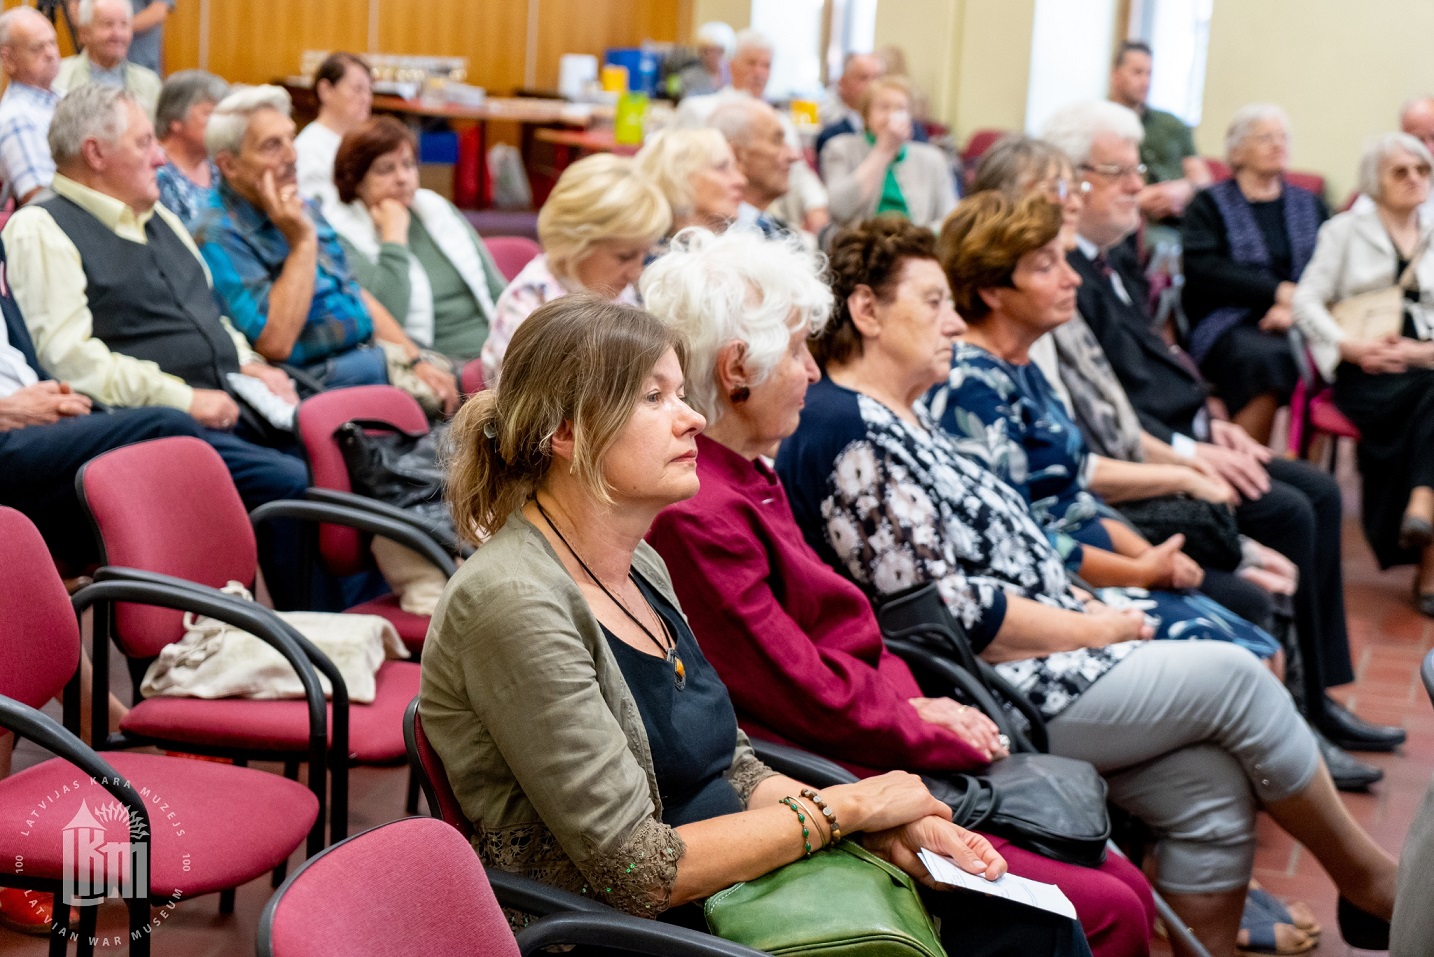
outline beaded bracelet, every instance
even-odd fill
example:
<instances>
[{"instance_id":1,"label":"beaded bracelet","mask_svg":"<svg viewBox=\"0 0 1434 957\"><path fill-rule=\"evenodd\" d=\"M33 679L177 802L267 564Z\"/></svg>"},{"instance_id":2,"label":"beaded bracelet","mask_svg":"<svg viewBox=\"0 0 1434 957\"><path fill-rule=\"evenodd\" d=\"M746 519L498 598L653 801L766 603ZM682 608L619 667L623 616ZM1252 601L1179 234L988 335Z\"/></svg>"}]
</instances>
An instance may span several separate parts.
<instances>
[{"instance_id":1,"label":"beaded bracelet","mask_svg":"<svg viewBox=\"0 0 1434 957\"><path fill-rule=\"evenodd\" d=\"M818 792L809 788L803 788L800 793L802 797L807 798L813 802L824 817L831 833L830 843L836 843L841 840L842 834L840 827L834 814L826 804Z\"/></svg>"},{"instance_id":2,"label":"beaded bracelet","mask_svg":"<svg viewBox=\"0 0 1434 957\"><path fill-rule=\"evenodd\" d=\"M824 831L822 826L825 822L816 811L809 807L806 801L800 798L796 798L797 802L808 814L812 822L816 827L821 844L817 849L818 851L823 850L832 843L829 831Z\"/></svg>"},{"instance_id":3,"label":"beaded bracelet","mask_svg":"<svg viewBox=\"0 0 1434 957\"><path fill-rule=\"evenodd\" d=\"M807 815L803 812L796 799L789 796L783 798L780 803L790 808L796 814L802 829L802 833L805 850L804 857L809 858L813 851L809 839L810 833L807 824Z\"/></svg>"}]
</instances>

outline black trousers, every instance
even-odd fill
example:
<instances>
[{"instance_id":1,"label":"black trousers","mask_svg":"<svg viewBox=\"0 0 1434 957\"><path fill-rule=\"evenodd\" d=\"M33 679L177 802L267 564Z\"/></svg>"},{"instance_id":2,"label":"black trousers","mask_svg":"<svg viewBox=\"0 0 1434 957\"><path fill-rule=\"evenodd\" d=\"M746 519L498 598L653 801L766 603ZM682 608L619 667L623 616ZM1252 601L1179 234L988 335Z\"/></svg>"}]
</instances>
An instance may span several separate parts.
<instances>
[{"instance_id":1,"label":"black trousers","mask_svg":"<svg viewBox=\"0 0 1434 957\"><path fill-rule=\"evenodd\" d=\"M121 446L161 437L184 435L203 437L200 427L188 413L168 408L147 408L101 413L0 432L0 504L18 509L35 523L54 555L79 570L97 561L98 554L95 536L79 501L74 479L79 470L89 459Z\"/></svg>"},{"instance_id":2,"label":"black trousers","mask_svg":"<svg viewBox=\"0 0 1434 957\"><path fill-rule=\"evenodd\" d=\"M1332 476L1305 462L1276 458L1267 465L1272 482L1270 491L1258 500L1242 502L1235 514L1241 532L1288 557L1299 570L1299 585L1293 598L1294 618L1303 667L1304 690L1311 709L1322 704L1324 689L1353 681L1343 593L1341 536L1342 506L1340 491Z\"/></svg>"}]
</instances>

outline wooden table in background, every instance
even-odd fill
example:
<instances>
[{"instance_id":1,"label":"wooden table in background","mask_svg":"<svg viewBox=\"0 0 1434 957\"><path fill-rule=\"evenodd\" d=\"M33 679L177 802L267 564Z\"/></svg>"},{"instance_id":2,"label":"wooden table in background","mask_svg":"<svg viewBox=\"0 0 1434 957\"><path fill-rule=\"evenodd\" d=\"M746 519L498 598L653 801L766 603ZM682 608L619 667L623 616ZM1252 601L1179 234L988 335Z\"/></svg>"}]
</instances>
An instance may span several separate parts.
<instances>
[{"instance_id":1,"label":"wooden table in background","mask_svg":"<svg viewBox=\"0 0 1434 957\"><path fill-rule=\"evenodd\" d=\"M559 175L574 160L585 154L608 152L625 156L634 155L641 147L636 144L620 144L616 142L613 129L589 129L581 130L542 128L534 131L534 140L552 145L554 149L554 176Z\"/></svg>"}]
</instances>

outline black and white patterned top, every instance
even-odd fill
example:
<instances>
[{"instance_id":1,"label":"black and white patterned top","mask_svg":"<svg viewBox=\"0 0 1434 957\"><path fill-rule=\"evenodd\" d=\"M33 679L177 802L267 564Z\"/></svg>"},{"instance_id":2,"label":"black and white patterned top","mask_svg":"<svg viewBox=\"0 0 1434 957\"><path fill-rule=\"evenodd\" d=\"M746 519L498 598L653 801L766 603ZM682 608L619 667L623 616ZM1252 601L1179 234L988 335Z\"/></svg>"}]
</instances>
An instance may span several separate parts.
<instances>
[{"instance_id":1,"label":"black and white patterned top","mask_svg":"<svg viewBox=\"0 0 1434 957\"><path fill-rule=\"evenodd\" d=\"M1004 619L1009 593L1075 612L1084 608L1072 592L1064 561L1030 513L1022 496L981 464L960 451L953 440L918 410L919 427L906 423L878 401L824 379L809 388L799 429L782 444L776 466L806 538L819 553L876 599L935 580L945 602L979 651L993 640ZM1101 648L1062 652L1041 658L1003 663L996 668L1051 718L1143 642L1132 641Z\"/></svg>"}]
</instances>

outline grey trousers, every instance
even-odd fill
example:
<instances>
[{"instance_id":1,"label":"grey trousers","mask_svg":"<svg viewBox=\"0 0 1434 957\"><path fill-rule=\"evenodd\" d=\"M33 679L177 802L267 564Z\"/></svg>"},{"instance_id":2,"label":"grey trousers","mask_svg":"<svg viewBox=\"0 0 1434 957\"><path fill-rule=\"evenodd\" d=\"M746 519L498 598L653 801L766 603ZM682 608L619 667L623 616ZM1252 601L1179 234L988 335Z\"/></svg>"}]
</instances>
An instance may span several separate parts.
<instances>
[{"instance_id":1,"label":"grey trousers","mask_svg":"<svg viewBox=\"0 0 1434 957\"><path fill-rule=\"evenodd\" d=\"M1251 653L1233 644L1215 641L1152 641L1119 663L1049 724L1051 753L1089 761L1106 777L1112 802L1144 822L1157 836L1158 886L1168 893L1215 893L1244 887L1251 874L1255 849L1254 822L1258 805L1292 796L1307 787L1321 762L1316 742L1285 688Z\"/></svg>"},{"instance_id":2,"label":"grey trousers","mask_svg":"<svg viewBox=\"0 0 1434 957\"><path fill-rule=\"evenodd\" d=\"M1400 859L1396 898L1391 933L1390 957L1425 957L1434 952L1434 780L1432 780L1408 832Z\"/></svg>"}]
</instances>

